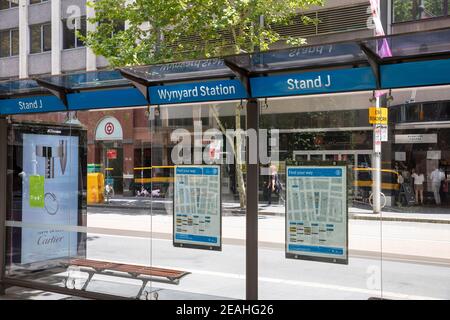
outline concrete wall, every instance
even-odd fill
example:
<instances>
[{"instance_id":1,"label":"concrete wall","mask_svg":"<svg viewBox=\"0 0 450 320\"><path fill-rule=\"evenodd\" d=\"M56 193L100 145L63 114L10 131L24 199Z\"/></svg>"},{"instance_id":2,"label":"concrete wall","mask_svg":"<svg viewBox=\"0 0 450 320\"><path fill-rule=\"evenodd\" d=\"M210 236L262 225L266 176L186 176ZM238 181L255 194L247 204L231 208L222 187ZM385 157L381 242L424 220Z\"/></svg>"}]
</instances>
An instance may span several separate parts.
<instances>
[{"instance_id":1,"label":"concrete wall","mask_svg":"<svg viewBox=\"0 0 450 320\"><path fill-rule=\"evenodd\" d=\"M62 57L61 55L62 63L62 72L65 72L81 70L85 69L86 65L86 48L82 47L84 48L67 49L62 51Z\"/></svg>"},{"instance_id":2,"label":"concrete wall","mask_svg":"<svg viewBox=\"0 0 450 320\"><path fill-rule=\"evenodd\" d=\"M14 56L12 57L8 57L0 58L0 78L6 78L17 77L19 68L19 56Z\"/></svg>"},{"instance_id":3,"label":"concrete wall","mask_svg":"<svg viewBox=\"0 0 450 320\"><path fill-rule=\"evenodd\" d=\"M37 4L29 5L28 12L28 19L29 25L39 24L49 22L51 21L51 5L50 1L49 1Z\"/></svg>"},{"instance_id":4,"label":"concrete wall","mask_svg":"<svg viewBox=\"0 0 450 320\"><path fill-rule=\"evenodd\" d=\"M434 19L417 21L397 23L398 24L392 24L391 29L393 34L409 32L424 31L436 29L450 27L450 18L446 17L441 17L443 18L438 18Z\"/></svg>"},{"instance_id":5,"label":"concrete wall","mask_svg":"<svg viewBox=\"0 0 450 320\"><path fill-rule=\"evenodd\" d=\"M34 75L47 74L51 73L51 53L49 50L48 52L33 54L29 55L29 63L28 67L29 73L30 76Z\"/></svg>"},{"instance_id":6,"label":"concrete wall","mask_svg":"<svg viewBox=\"0 0 450 320\"><path fill-rule=\"evenodd\" d=\"M0 10L0 30L16 28L18 28L19 24L19 10L16 6L16 8L13 8L4 10Z\"/></svg>"}]
</instances>

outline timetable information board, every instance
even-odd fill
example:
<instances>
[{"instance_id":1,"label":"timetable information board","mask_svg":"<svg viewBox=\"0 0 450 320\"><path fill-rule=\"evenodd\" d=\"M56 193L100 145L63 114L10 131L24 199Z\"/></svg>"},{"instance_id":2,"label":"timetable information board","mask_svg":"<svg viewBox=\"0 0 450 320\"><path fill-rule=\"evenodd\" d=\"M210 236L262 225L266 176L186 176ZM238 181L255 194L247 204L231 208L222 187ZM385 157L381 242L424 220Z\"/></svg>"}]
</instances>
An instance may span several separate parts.
<instances>
[{"instance_id":1,"label":"timetable information board","mask_svg":"<svg viewBox=\"0 0 450 320\"><path fill-rule=\"evenodd\" d=\"M340 166L288 166L286 170L286 257L289 258L320 261L347 264L348 260L347 189L347 170L346 165Z\"/></svg>"},{"instance_id":2,"label":"timetable information board","mask_svg":"<svg viewBox=\"0 0 450 320\"><path fill-rule=\"evenodd\" d=\"M177 166L175 170L174 207L174 246L216 250L221 250L221 175L220 166L216 165L206 165L202 166Z\"/></svg>"}]
</instances>

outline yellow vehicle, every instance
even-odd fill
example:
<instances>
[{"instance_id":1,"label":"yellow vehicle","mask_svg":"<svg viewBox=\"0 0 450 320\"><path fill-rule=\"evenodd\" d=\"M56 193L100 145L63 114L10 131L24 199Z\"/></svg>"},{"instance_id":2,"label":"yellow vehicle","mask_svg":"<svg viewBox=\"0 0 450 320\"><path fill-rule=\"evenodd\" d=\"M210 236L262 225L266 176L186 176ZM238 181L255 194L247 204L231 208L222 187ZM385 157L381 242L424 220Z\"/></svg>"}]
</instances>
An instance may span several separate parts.
<instances>
[{"instance_id":1,"label":"yellow vehicle","mask_svg":"<svg viewBox=\"0 0 450 320\"><path fill-rule=\"evenodd\" d=\"M373 173L376 169L374 168L353 168L353 181L354 197L356 200L360 200L364 202L367 202L372 191ZM394 170L386 169L381 169L381 187L382 191L386 196L390 196L400 189L400 186L398 182L398 177L400 173Z\"/></svg>"},{"instance_id":2,"label":"yellow vehicle","mask_svg":"<svg viewBox=\"0 0 450 320\"><path fill-rule=\"evenodd\" d=\"M164 194L169 186L174 180L173 176L174 174L173 169L176 167L172 166L152 166L148 167L134 167L134 174L133 185L130 187L136 195L138 191L142 191L142 188L145 188L150 194L152 190L160 189L162 194Z\"/></svg>"}]
</instances>

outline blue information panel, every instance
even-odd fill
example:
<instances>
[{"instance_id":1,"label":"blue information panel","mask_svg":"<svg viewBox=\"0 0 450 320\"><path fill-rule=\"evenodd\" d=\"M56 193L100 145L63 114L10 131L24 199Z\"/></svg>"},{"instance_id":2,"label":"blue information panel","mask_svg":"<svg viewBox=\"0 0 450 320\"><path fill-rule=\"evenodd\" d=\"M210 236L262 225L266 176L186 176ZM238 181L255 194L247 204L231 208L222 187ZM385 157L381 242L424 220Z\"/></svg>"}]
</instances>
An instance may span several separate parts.
<instances>
[{"instance_id":1,"label":"blue information panel","mask_svg":"<svg viewBox=\"0 0 450 320\"><path fill-rule=\"evenodd\" d=\"M252 78L250 79L252 94L253 98L284 96L339 92L351 91L372 90L376 89L376 82L372 70L368 67L359 68L344 69L316 72L310 72L275 76Z\"/></svg>"},{"instance_id":2,"label":"blue information panel","mask_svg":"<svg viewBox=\"0 0 450 320\"><path fill-rule=\"evenodd\" d=\"M247 98L246 90L238 80L223 80L221 81L208 81L197 83L192 83L172 85L150 87L149 90L150 101L152 105L163 104L171 104L210 101L221 101L241 99Z\"/></svg>"},{"instance_id":3,"label":"blue information panel","mask_svg":"<svg viewBox=\"0 0 450 320\"><path fill-rule=\"evenodd\" d=\"M290 258L330 262L344 264L348 264L347 189L347 169L345 165L336 166L288 166L286 174L286 257Z\"/></svg>"},{"instance_id":4,"label":"blue information panel","mask_svg":"<svg viewBox=\"0 0 450 320\"><path fill-rule=\"evenodd\" d=\"M174 209L174 225L173 238L174 246L215 250L221 250L221 179L220 166L216 165L205 165L201 166L178 166L175 168Z\"/></svg>"}]
</instances>

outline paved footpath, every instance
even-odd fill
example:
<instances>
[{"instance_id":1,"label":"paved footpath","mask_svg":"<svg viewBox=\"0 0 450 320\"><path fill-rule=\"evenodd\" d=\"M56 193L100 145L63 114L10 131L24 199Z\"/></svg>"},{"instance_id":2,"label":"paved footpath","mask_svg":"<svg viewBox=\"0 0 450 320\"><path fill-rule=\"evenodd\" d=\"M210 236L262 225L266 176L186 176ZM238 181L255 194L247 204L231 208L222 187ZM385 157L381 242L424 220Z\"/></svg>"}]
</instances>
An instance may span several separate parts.
<instances>
[{"instance_id":1,"label":"paved footpath","mask_svg":"<svg viewBox=\"0 0 450 320\"><path fill-rule=\"evenodd\" d=\"M366 205L362 204L357 207L354 206L349 208L349 219L366 220L399 221L412 222L437 223L450 224L450 207L420 206L403 207L401 208L395 207L385 208L381 214L374 214L371 209ZM132 197L125 198L123 197L118 197L110 200L109 204L98 204L90 205L90 207L97 208L133 209L140 210L152 210L156 212L164 212L171 214L172 201L163 199L155 199ZM266 205L262 203L259 207L260 214L281 216L285 216L285 206L278 204ZM243 213L236 202L223 201L223 215Z\"/></svg>"},{"instance_id":2,"label":"paved footpath","mask_svg":"<svg viewBox=\"0 0 450 320\"><path fill-rule=\"evenodd\" d=\"M386 221L383 217L383 221L349 219L349 245L350 253L360 253L379 256L381 251L385 257L396 255L400 258L417 259L424 261L438 261L450 265L450 223L434 223L399 221ZM143 237L163 239L172 239L172 214L156 214L150 215L148 210L126 210L114 208L96 208L90 207L88 211L88 232L121 236ZM283 249L285 241L285 216L261 214L259 218L259 239L261 247ZM223 217L222 232L224 244L245 244L245 215L228 215Z\"/></svg>"}]
</instances>

